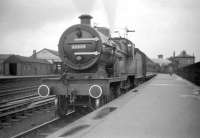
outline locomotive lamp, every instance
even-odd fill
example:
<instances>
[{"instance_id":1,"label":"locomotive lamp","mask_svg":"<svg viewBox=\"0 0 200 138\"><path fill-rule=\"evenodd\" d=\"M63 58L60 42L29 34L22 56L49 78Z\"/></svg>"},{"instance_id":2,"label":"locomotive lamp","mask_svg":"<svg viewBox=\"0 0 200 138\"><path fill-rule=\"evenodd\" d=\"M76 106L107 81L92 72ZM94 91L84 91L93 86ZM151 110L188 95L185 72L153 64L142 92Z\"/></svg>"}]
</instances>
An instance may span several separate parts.
<instances>
[{"instance_id":1,"label":"locomotive lamp","mask_svg":"<svg viewBox=\"0 0 200 138\"><path fill-rule=\"evenodd\" d=\"M50 88L46 85L42 84L44 85L40 85L38 88L38 95L41 97L48 97L50 94Z\"/></svg>"},{"instance_id":2,"label":"locomotive lamp","mask_svg":"<svg viewBox=\"0 0 200 138\"><path fill-rule=\"evenodd\" d=\"M92 85L89 90L89 94L92 98L96 99L100 98L102 94L102 90L101 86L97 85Z\"/></svg>"},{"instance_id":3,"label":"locomotive lamp","mask_svg":"<svg viewBox=\"0 0 200 138\"><path fill-rule=\"evenodd\" d=\"M92 97L95 101L95 108L98 108L100 105L100 98L102 95L102 90L101 86L97 85L92 85L89 89L89 93L90 97Z\"/></svg>"}]
</instances>

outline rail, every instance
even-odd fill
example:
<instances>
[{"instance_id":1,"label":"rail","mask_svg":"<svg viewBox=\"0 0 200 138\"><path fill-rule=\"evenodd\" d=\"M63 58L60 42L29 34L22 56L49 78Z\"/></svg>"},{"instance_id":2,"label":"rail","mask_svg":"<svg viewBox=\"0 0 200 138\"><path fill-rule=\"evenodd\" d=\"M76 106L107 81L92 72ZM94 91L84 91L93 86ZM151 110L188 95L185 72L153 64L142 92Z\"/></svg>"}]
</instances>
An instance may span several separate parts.
<instances>
[{"instance_id":1,"label":"rail","mask_svg":"<svg viewBox=\"0 0 200 138\"><path fill-rule=\"evenodd\" d=\"M9 102L10 102L23 99L26 98L33 97L38 95L37 92L37 90L38 86L29 86L31 87L27 87L16 89L5 90L0 92L0 105L5 104Z\"/></svg>"},{"instance_id":2,"label":"rail","mask_svg":"<svg viewBox=\"0 0 200 138\"><path fill-rule=\"evenodd\" d=\"M16 114L20 112L24 112L28 110L30 110L34 108L40 107L48 104L54 103L55 100L55 96L50 96L46 98L36 97L28 99L23 99L25 100L13 102L9 104L9 103L6 105L1 105L0 108L0 118L6 117L12 115L12 114Z\"/></svg>"}]
</instances>

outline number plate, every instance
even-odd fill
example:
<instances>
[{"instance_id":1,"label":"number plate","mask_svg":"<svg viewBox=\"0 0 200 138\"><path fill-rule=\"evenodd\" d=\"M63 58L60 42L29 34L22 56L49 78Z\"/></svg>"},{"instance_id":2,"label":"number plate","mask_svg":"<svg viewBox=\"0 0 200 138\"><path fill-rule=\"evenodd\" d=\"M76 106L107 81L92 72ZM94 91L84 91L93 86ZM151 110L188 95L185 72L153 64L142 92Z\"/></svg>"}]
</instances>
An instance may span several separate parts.
<instances>
[{"instance_id":1,"label":"number plate","mask_svg":"<svg viewBox=\"0 0 200 138\"><path fill-rule=\"evenodd\" d=\"M73 49L85 49L86 48L86 44L74 44L70 47Z\"/></svg>"}]
</instances>

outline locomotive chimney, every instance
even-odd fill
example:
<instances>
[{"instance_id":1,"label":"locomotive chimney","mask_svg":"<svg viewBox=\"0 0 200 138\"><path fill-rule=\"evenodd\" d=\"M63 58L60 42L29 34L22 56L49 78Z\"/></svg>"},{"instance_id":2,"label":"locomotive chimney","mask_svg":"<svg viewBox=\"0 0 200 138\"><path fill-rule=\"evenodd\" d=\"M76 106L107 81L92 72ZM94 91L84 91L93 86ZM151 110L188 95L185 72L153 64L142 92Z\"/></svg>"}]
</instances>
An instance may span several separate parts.
<instances>
[{"instance_id":1,"label":"locomotive chimney","mask_svg":"<svg viewBox=\"0 0 200 138\"><path fill-rule=\"evenodd\" d=\"M89 14L85 14L80 16L79 17L81 21L81 25L82 24L86 25L91 26L91 22L92 16L88 15Z\"/></svg>"}]
</instances>

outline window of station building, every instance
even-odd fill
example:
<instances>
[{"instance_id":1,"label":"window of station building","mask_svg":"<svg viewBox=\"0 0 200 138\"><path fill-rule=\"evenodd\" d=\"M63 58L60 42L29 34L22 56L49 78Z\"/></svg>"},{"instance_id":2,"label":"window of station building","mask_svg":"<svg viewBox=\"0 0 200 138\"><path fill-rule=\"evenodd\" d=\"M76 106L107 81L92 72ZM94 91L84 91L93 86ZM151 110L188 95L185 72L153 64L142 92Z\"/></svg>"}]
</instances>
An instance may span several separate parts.
<instances>
[{"instance_id":1,"label":"window of station building","mask_svg":"<svg viewBox=\"0 0 200 138\"><path fill-rule=\"evenodd\" d=\"M31 70L31 66L29 64L27 67L28 72L29 71Z\"/></svg>"},{"instance_id":2,"label":"window of station building","mask_svg":"<svg viewBox=\"0 0 200 138\"><path fill-rule=\"evenodd\" d=\"M24 70L26 70L26 64L24 64Z\"/></svg>"}]
</instances>

